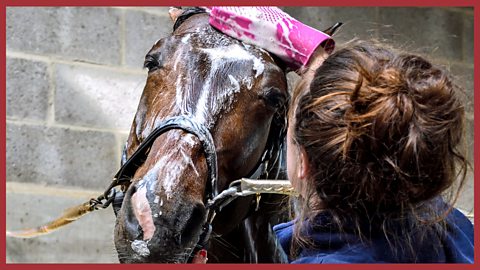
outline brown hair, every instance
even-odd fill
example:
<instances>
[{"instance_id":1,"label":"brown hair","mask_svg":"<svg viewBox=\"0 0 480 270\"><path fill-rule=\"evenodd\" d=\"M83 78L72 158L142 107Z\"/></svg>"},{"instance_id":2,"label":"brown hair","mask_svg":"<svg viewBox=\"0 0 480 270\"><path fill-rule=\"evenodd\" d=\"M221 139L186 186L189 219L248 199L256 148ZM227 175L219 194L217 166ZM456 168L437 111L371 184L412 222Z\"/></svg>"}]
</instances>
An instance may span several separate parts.
<instances>
[{"instance_id":1,"label":"brown hair","mask_svg":"<svg viewBox=\"0 0 480 270\"><path fill-rule=\"evenodd\" d=\"M438 224L452 208L429 212L429 202L449 189L459 177L459 185L453 190L450 203L454 203L465 180L467 162L460 148L464 131L464 110L459 90L445 70L416 55L401 53L370 42L355 42L345 48L341 49L329 56L318 70L309 85L299 85L294 92L290 117L294 119L292 139L294 143L304 148L309 158L311 195L320 199L320 204L304 203L292 244L296 247L308 245L310 240L301 234L302 221L312 219L320 212L328 213L341 231L346 229L346 224L352 225L360 237L369 238L363 226L367 217L370 231L375 226L381 230L387 230L389 220L398 220L412 217L417 224ZM313 201L307 197L303 201Z\"/></svg>"}]
</instances>

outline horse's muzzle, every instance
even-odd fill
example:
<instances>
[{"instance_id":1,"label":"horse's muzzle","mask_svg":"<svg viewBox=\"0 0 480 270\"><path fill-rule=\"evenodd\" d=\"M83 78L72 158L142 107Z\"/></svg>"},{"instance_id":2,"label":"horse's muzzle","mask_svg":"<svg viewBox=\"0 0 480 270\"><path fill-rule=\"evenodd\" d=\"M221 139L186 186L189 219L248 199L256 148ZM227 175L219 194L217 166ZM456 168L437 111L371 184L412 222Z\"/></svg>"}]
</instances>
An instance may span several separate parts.
<instances>
[{"instance_id":1,"label":"horse's muzzle","mask_svg":"<svg viewBox=\"0 0 480 270\"><path fill-rule=\"evenodd\" d=\"M188 254L197 243L202 232L202 225L205 223L207 211L203 203L183 198L159 199L159 196L154 194L143 186L139 188L132 184L125 194L122 208L117 213L116 237L115 242L130 258L135 258L142 262L167 262L173 258L180 263Z\"/></svg>"}]
</instances>

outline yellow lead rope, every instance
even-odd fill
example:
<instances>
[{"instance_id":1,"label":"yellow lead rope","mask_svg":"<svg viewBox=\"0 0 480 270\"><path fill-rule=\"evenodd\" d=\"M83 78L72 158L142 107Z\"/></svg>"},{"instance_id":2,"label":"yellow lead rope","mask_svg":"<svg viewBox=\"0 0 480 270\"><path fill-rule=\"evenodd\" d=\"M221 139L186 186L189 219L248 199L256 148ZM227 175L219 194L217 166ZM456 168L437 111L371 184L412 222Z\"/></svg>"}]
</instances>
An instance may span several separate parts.
<instances>
[{"instance_id":1,"label":"yellow lead rope","mask_svg":"<svg viewBox=\"0 0 480 270\"><path fill-rule=\"evenodd\" d=\"M25 238L31 238L51 233L79 219L85 215L97 209L102 209L108 206L112 200L104 205L101 201L105 199L103 194L96 199L94 199L79 205L69 208L64 211L63 215L47 224L33 229L29 229L14 231L6 231L6 237ZM231 183L231 185L239 185L239 189L235 190L234 197L257 194L257 202L258 204L259 194L266 193L273 193L294 196L298 195L293 189L293 188L288 180L278 180L252 179L242 178Z\"/></svg>"},{"instance_id":2,"label":"yellow lead rope","mask_svg":"<svg viewBox=\"0 0 480 270\"><path fill-rule=\"evenodd\" d=\"M6 236L10 237L21 238L31 238L43 235L48 234L61 228L77 220L83 216L95 210L95 209L90 202L86 202L77 206L69 208L65 210L63 215L47 224L33 229L28 229L16 231L6 231Z\"/></svg>"}]
</instances>

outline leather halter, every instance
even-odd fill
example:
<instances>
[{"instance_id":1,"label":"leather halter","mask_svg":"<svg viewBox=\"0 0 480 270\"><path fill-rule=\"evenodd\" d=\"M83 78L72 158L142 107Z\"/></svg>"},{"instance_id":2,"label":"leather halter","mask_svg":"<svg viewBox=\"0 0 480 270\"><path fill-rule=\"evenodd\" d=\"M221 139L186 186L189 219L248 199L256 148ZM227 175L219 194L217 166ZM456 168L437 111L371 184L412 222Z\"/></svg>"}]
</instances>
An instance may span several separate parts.
<instances>
[{"instance_id":1,"label":"leather halter","mask_svg":"<svg viewBox=\"0 0 480 270\"><path fill-rule=\"evenodd\" d=\"M153 143L159 136L168 131L174 129L180 129L188 133L195 135L200 141L203 147L206 159L208 171L207 187L206 190L206 199L212 199L218 194L217 181L218 177L217 162L217 156L213 139L211 134L205 126L197 122L193 119L183 115L181 116L172 117L163 121L159 126L155 128L141 144L131 157L125 162L115 176L112 185L116 186L130 182L134 175L138 167L142 165Z\"/></svg>"}]
</instances>

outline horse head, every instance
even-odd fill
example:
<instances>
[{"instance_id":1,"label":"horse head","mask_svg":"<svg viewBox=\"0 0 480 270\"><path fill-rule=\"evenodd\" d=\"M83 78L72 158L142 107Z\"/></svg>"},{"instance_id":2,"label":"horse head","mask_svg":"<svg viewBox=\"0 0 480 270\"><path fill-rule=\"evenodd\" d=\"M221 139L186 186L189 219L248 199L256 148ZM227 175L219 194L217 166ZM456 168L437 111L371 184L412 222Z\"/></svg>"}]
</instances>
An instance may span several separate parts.
<instances>
[{"instance_id":1,"label":"horse head","mask_svg":"<svg viewBox=\"0 0 480 270\"><path fill-rule=\"evenodd\" d=\"M115 230L115 245L121 262L127 263L144 262L186 262L203 232L202 226L207 220L206 202L225 188L234 180L250 175L256 170L272 136L278 136L279 130L272 131L276 117L281 117L288 98L286 79L283 71L266 51L240 42L218 32L208 24L208 15L199 9L172 9L170 14L174 22L174 30L171 35L156 42L145 58L145 66L148 70L147 81L131 129L125 150L125 161L133 158L146 140L151 140L128 170L129 184L123 186L125 192L121 208L118 212ZM213 229L216 234L227 233L246 216L250 208L238 206L250 202L245 198L239 198L219 212L213 223Z\"/></svg>"}]
</instances>

